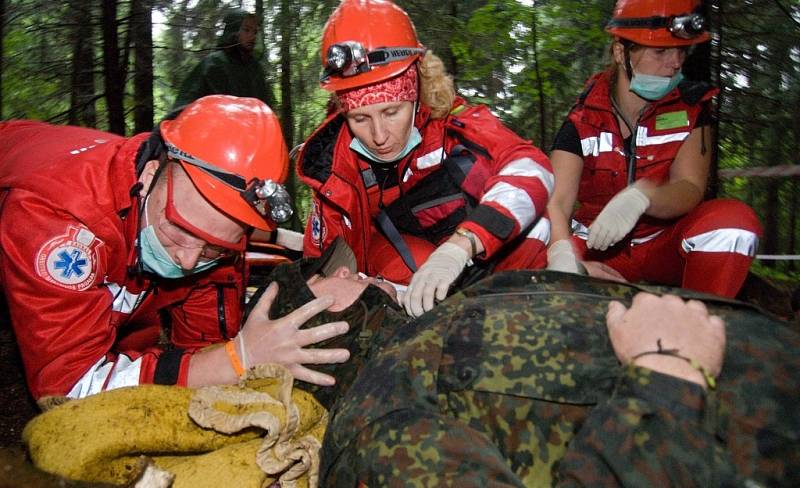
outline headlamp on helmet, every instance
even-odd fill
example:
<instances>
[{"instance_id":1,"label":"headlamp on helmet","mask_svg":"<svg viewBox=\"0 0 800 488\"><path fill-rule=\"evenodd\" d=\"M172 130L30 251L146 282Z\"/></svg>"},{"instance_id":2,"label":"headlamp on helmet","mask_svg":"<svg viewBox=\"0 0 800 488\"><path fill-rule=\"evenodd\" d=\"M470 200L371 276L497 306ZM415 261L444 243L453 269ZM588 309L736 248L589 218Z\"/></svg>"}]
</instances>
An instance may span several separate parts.
<instances>
[{"instance_id":1,"label":"headlamp on helmet","mask_svg":"<svg viewBox=\"0 0 800 488\"><path fill-rule=\"evenodd\" d=\"M290 195L283 185L270 179L263 179L253 178L248 182L240 175L222 169L198 158L165 141L168 158L180 161L198 168L210 176L238 191L242 198L260 215L265 218L269 218L278 223L287 222L293 214L292 204Z\"/></svg>"},{"instance_id":2,"label":"headlamp on helmet","mask_svg":"<svg viewBox=\"0 0 800 488\"><path fill-rule=\"evenodd\" d=\"M257 211L262 215L266 217L268 208L270 218L277 223L283 223L289 220L293 214L293 210L289 193L283 185L268 179L264 180L253 179L248 185L247 189L241 193L242 197Z\"/></svg>"},{"instance_id":3,"label":"headlamp on helmet","mask_svg":"<svg viewBox=\"0 0 800 488\"><path fill-rule=\"evenodd\" d=\"M702 35L705 31L706 23L705 18L700 12L692 12L680 15L667 17L660 16L633 18L616 18L611 20L607 28L633 29L645 29L649 30L666 29L675 37L680 39L689 40L695 39Z\"/></svg>"},{"instance_id":4,"label":"headlamp on helmet","mask_svg":"<svg viewBox=\"0 0 800 488\"><path fill-rule=\"evenodd\" d=\"M323 82L333 75L337 75L341 77L348 77L367 72L374 67L383 65L410 57L417 56L425 53L425 48L417 47L383 47L368 52L361 43L354 41L345 41L330 46L327 51L325 69L321 78Z\"/></svg>"},{"instance_id":5,"label":"headlamp on helmet","mask_svg":"<svg viewBox=\"0 0 800 488\"><path fill-rule=\"evenodd\" d=\"M687 40L697 38L705 31L706 23L704 16L699 13L695 12L688 14L679 16L671 17L668 30L676 37Z\"/></svg>"}]
</instances>

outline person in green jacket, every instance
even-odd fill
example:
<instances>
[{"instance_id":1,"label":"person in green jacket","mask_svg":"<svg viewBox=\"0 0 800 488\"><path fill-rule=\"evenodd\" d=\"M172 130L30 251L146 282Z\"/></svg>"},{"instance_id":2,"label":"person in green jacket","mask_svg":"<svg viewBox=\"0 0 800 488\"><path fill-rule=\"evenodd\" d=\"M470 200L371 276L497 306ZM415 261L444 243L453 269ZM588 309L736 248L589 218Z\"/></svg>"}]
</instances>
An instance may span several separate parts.
<instances>
[{"instance_id":1,"label":"person in green jacket","mask_svg":"<svg viewBox=\"0 0 800 488\"><path fill-rule=\"evenodd\" d=\"M188 74L181 87L174 104L175 110L201 97L211 94L224 94L242 97L250 97L259 99L271 106L273 106L271 92L267 84L264 69L254 53L259 26L258 18L253 14L237 9L225 16L224 21L225 26L216 50L207 56Z\"/></svg>"}]
</instances>

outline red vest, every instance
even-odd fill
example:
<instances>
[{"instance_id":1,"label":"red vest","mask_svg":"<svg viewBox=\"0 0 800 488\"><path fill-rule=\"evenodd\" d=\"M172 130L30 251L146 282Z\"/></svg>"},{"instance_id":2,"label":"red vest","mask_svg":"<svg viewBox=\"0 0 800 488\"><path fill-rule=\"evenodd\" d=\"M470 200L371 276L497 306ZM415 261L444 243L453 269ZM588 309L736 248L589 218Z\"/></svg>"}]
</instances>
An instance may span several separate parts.
<instances>
[{"instance_id":1,"label":"red vest","mask_svg":"<svg viewBox=\"0 0 800 488\"><path fill-rule=\"evenodd\" d=\"M610 199L628 185L628 157L620 127L611 104L609 79L607 73L603 72L592 77L587 84L586 90L568 116L576 128L579 136L583 154L583 169L577 198L580 205L574 216L576 220L588 227ZM682 144L694 128L702 111L707 109L711 99L718 91L705 84L684 82L663 98L647 105L633 130L632 151L635 151L635 180L646 178L658 184L668 181L671 165ZM634 229L633 237L638 238L650 235L667 225L666 221L643 215Z\"/></svg>"}]
</instances>

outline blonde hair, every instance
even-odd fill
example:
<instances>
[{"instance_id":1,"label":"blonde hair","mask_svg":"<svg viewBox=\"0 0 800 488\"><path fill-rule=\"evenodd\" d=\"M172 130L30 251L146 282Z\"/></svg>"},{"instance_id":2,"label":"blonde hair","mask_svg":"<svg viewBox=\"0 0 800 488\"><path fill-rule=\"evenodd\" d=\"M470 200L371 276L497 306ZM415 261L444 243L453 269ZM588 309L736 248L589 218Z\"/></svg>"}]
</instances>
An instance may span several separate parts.
<instances>
[{"instance_id":1,"label":"blonde hair","mask_svg":"<svg viewBox=\"0 0 800 488\"><path fill-rule=\"evenodd\" d=\"M418 70L420 77L420 84L421 90L420 101L426 105L431 109L431 118L438 119L446 117L450 112L456 95L453 81L451 76L447 72L442 60L432 52L428 51L418 65Z\"/></svg>"}]
</instances>

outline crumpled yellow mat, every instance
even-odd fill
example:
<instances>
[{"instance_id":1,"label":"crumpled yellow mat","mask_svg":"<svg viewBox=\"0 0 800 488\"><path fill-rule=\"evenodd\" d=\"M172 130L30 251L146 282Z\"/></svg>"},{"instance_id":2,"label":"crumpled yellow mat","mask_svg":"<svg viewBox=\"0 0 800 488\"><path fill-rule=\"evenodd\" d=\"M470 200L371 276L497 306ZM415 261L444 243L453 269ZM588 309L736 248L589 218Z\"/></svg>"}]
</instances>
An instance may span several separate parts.
<instances>
[{"instance_id":1,"label":"crumpled yellow mat","mask_svg":"<svg viewBox=\"0 0 800 488\"><path fill-rule=\"evenodd\" d=\"M328 419L326 410L307 392L292 389L293 377L284 367L273 364L264 364L248 369L239 385L216 386L191 389L172 386L148 385L113 390L58 405L35 418L24 428L23 437L33 463L40 469L70 479L127 485L142 456L149 458L157 471L165 471L164 481L149 486L198 487L266 487L276 482L286 488L316 487L318 480L318 453Z\"/></svg>"}]
</instances>

